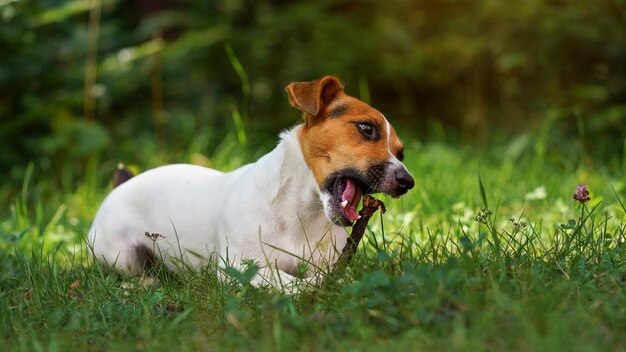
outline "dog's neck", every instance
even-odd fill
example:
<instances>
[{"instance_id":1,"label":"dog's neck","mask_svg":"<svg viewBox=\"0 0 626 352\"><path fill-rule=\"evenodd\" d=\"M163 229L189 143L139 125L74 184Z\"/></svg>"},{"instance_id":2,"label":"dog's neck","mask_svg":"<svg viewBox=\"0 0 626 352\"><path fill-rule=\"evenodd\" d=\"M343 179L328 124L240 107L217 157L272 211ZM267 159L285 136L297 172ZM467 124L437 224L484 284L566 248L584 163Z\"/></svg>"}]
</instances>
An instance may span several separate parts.
<instances>
[{"instance_id":1,"label":"dog's neck","mask_svg":"<svg viewBox=\"0 0 626 352\"><path fill-rule=\"evenodd\" d=\"M298 138L298 131L303 125L299 125L280 134L281 141L273 152L267 155L274 159L267 165L273 165L277 173L274 177L278 183L277 192L272 199L272 205L277 221L284 226L297 222L299 226L306 225L312 222L318 224L322 219L327 221L323 209L320 197L320 190L302 152Z\"/></svg>"},{"instance_id":2,"label":"dog's neck","mask_svg":"<svg viewBox=\"0 0 626 352\"><path fill-rule=\"evenodd\" d=\"M254 163L234 171L241 174L234 177L250 177L257 198L250 200L250 205L258 208L250 217L240 217L237 221L253 225L254 229L268 246L264 248L265 252L257 255L259 260L267 255L271 255L281 269L287 272L296 272L301 257L319 267L322 263L331 262L332 256L345 245L344 231L340 231L328 218L324 212L320 189L301 149L298 134L301 126L296 126L290 130L283 132L279 143L274 150L262 157ZM272 246L280 246L281 250L275 253ZM249 241L258 242L258 238L252 237Z\"/></svg>"}]
</instances>

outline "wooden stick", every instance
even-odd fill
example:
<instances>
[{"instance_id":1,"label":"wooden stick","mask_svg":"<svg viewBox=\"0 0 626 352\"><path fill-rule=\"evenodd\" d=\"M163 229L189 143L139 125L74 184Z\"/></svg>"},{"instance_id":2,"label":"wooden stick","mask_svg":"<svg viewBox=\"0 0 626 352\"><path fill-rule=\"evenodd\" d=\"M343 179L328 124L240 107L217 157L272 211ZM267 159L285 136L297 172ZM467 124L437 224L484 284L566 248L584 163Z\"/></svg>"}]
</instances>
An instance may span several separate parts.
<instances>
[{"instance_id":1,"label":"wooden stick","mask_svg":"<svg viewBox=\"0 0 626 352\"><path fill-rule=\"evenodd\" d=\"M348 238L346 243L338 260L334 265L333 272L337 272L338 269L348 264L356 252L367 226L368 221L376 211L380 208L382 213L384 214L386 210L383 202L368 195L365 195L363 199L363 206L359 213L360 217L353 226L351 234Z\"/></svg>"}]
</instances>

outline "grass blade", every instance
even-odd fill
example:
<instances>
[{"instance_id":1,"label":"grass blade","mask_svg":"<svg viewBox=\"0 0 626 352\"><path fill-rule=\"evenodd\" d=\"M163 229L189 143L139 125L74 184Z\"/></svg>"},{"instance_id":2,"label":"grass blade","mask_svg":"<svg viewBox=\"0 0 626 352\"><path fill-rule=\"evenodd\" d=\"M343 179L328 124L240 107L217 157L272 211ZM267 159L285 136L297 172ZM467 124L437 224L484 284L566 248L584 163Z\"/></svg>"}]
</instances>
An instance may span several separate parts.
<instances>
[{"instance_id":1,"label":"grass blade","mask_svg":"<svg viewBox=\"0 0 626 352\"><path fill-rule=\"evenodd\" d=\"M617 192L614 188L612 184L611 186L611 190L612 189L621 207L625 214L626 214L626 207L620 198Z\"/></svg>"},{"instance_id":2,"label":"grass blade","mask_svg":"<svg viewBox=\"0 0 626 352\"><path fill-rule=\"evenodd\" d=\"M484 186L479 171L478 176L479 186L482 199L485 206L485 209L489 209L485 188Z\"/></svg>"}]
</instances>

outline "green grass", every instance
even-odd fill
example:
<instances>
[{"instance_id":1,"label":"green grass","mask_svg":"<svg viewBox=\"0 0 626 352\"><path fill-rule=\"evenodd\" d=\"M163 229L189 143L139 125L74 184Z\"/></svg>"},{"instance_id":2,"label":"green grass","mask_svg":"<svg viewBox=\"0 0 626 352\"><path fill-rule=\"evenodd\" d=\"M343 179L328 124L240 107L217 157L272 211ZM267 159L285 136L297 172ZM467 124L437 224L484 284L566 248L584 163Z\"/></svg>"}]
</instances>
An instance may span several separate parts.
<instances>
[{"instance_id":1,"label":"green grass","mask_svg":"<svg viewBox=\"0 0 626 352\"><path fill-rule=\"evenodd\" d=\"M512 146L494 146L486 151L435 144L407 143L407 164L417 181L415 189L399 200L383 198L389 213L373 218L358 254L347 270L328 277L323 286L292 296L218 281L213 271L183 272L178 276L160 275L160 285L144 289L137 279L123 279L112 273L104 273L91 259L81 241L105 192L109 172L91 165L76 190L56 189L34 166L27 175L21 194L12 202L10 211L0 224L0 315L3 350L269 350L425 350L626 351L626 223L624 167L584 167L581 163L526 147L514 154ZM231 168L254 157L233 141L210 158L214 166ZM570 198L580 182L588 185L592 199L583 208ZM205 159L190 155L178 161Z\"/></svg>"}]
</instances>

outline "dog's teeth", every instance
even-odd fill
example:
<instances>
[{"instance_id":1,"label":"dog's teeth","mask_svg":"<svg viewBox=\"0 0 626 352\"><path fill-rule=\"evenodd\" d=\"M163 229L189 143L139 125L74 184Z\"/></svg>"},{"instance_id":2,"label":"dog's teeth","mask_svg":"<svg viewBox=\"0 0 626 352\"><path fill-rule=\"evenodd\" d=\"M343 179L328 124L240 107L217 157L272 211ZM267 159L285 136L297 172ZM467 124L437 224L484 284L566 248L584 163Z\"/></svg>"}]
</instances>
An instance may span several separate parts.
<instances>
[{"instance_id":1,"label":"dog's teeth","mask_svg":"<svg viewBox=\"0 0 626 352\"><path fill-rule=\"evenodd\" d=\"M341 202L340 205L343 209L344 208L347 206L348 202L348 200L345 200Z\"/></svg>"},{"instance_id":2,"label":"dog's teeth","mask_svg":"<svg viewBox=\"0 0 626 352\"><path fill-rule=\"evenodd\" d=\"M357 219L358 221L361 217L362 216L358 215Z\"/></svg>"}]
</instances>

